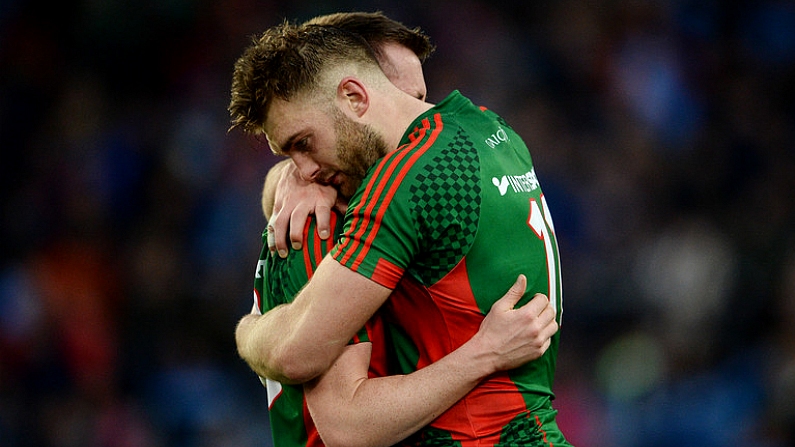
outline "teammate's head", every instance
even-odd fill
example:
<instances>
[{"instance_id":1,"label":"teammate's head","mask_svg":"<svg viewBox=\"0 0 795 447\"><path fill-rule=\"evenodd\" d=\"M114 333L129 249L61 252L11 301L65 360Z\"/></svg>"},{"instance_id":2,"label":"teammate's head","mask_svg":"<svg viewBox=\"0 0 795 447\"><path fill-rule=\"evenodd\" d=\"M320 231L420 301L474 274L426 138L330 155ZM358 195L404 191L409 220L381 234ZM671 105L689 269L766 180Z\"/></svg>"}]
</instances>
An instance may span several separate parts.
<instances>
[{"instance_id":1,"label":"teammate's head","mask_svg":"<svg viewBox=\"0 0 795 447\"><path fill-rule=\"evenodd\" d=\"M308 20L305 24L333 26L362 36L370 45L382 69L389 80L399 88L409 94L423 100L428 95L421 66L434 50L429 38L418 28L410 29L401 23L387 17L382 12L345 12L321 16Z\"/></svg>"},{"instance_id":2,"label":"teammate's head","mask_svg":"<svg viewBox=\"0 0 795 447\"><path fill-rule=\"evenodd\" d=\"M325 15L316 17L304 23L308 25L316 25L333 26L359 35L370 44L379 60L383 57L383 45L391 43L398 44L405 47L413 52L422 63L434 52L434 48L429 39L419 28L410 29L401 23L389 18L380 12L345 12Z\"/></svg>"}]
</instances>

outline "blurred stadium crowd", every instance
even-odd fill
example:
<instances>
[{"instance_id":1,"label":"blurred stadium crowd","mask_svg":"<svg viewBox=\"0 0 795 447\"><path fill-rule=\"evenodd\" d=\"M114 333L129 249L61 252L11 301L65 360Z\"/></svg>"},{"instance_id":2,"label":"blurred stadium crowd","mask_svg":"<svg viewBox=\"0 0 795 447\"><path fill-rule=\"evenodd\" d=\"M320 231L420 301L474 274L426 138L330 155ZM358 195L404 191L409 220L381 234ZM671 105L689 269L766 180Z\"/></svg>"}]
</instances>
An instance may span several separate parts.
<instances>
[{"instance_id":1,"label":"blurred stadium crowd","mask_svg":"<svg viewBox=\"0 0 795 447\"><path fill-rule=\"evenodd\" d=\"M0 445L4 447L270 446L264 389L236 355L232 331L239 316L248 311L263 222L259 207L260 182L275 159L264 144L228 131L227 105L232 65L252 35L286 18L303 20L325 12L375 9L429 33L438 50L425 65L431 103L455 89L503 115L528 143L554 216L563 257L565 312L556 386L560 424L572 442L581 447L795 446L795 2L779 0L527 1L440 0L312 1L47 1L1 0L0 11Z\"/></svg>"}]
</instances>

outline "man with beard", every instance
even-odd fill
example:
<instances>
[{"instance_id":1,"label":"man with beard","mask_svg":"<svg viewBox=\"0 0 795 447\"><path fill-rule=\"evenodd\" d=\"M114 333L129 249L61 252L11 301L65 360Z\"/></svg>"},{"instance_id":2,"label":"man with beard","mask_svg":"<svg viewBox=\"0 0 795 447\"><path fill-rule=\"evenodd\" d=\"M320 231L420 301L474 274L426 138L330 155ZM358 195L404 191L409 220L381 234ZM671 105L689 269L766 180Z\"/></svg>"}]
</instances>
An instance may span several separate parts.
<instances>
[{"instance_id":1,"label":"man with beard","mask_svg":"<svg viewBox=\"0 0 795 447\"><path fill-rule=\"evenodd\" d=\"M283 385L270 379L266 381L269 400L269 414L274 445L280 447L328 445L388 445L398 441L432 420L434 416L462 397L469 388L457 387L452 394L441 394L451 377L435 371L455 360L455 356L421 372L402 377L382 378L387 375L385 345L380 318L373 318L354 340L360 346L348 348L337 362L334 371L311 383L305 400L303 385ZM334 13L314 18L305 24L333 26L358 33L370 44L387 78L400 89L424 101L426 90L421 63L433 49L428 38L417 29L412 30L380 13ZM320 238L315 227L320 228L317 221L304 216L301 229L303 252L290 252L285 258L270 256L267 246L263 246L255 279L255 306L251 312L260 314L291 299L309 279L314 269L333 244ZM556 327L554 319L536 321L547 326L527 341L527 345L536 347L537 352L527 356L527 361L541 355ZM268 177L271 181L277 175L299 182L290 159L274 168ZM404 389L424 390L425 402L433 402L428 396L439 396L437 403L417 407L404 397L412 395ZM354 399L340 398L339 391L365 375L371 377L360 383ZM334 240L341 232L342 216L335 210L326 217L335 229ZM484 330L491 329L496 340L501 340L500 336L514 331L505 331L507 322L484 326ZM273 203L269 191L263 192L263 203ZM355 374L340 374L339 371L359 371ZM516 288L514 296L517 300L522 291ZM466 364L466 359L459 358L455 363ZM539 296L538 303L543 304L547 299ZM267 235L274 236L270 231L263 235L263 244ZM265 205L266 216L272 208ZM334 403L321 408L323 402ZM470 380L470 388L476 383Z\"/></svg>"},{"instance_id":2,"label":"man with beard","mask_svg":"<svg viewBox=\"0 0 795 447\"><path fill-rule=\"evenodd\" d=\"M351 198L344 236L292 304L279 306L261 317L243 317L236 333L240 354L258 373L287 382L303 382L326 374L308 387L345 400L363 391L361 369L339 365L354 350L345 344L386 301L388 326L402 371L416 377L446 360L451 364L439 386L475 389L415 437L411 442L444 444L567 445L557 426L550 402L558 335L554 336L542 357L526 364L522 355L507 362L485 347L494 345L487 328L500 318L534 324L541 317L533 293L549 293L551 305L540 312L560 315L561 303L557 248L549 215L525 144L498 116L476 107L456 91L435 108L401 91L387 80L369 46L355 35L330 27L297 27L286 24L270 29L236 64L231 109L233 125L253 133L265 132L274 153L290 156L304 178L335 186L343 196ZM422 408L436 404L426 390L407 387L394 404L410 401ZM523 287L526 274L532 281L520 303L498 299L518 275ZM328 412L338 399L320 399L316 407ZM342 380L325 380L330 374Z\"/></svg>"}]
</instances>

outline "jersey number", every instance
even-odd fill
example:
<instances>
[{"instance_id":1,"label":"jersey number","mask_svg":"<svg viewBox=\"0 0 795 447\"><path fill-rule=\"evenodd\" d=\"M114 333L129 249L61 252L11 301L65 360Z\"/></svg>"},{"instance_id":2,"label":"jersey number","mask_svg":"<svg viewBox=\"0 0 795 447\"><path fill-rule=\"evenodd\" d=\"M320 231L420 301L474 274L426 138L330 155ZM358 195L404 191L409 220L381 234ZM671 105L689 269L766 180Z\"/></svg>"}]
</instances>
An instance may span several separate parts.
<instances>
[{"instance_id":1,"label":"jersey number","mask_svg":"<svg viewBox=\"0 0 795 447\"><path fill-rule=\"evenodd\" d=\"M542 194L540 198L541 206L535 198L530 198L530 214L528 220L528 225L540 239L544 241L548 273L549 295L550 302L554 309L559 312L558 322L562 316L563 307L562 304L562 286L559 287L558 283L560 276L560 266L558 255L557 243L554 237L555 233L554 225L544 196Z\"/></svg>"}]
</instances>

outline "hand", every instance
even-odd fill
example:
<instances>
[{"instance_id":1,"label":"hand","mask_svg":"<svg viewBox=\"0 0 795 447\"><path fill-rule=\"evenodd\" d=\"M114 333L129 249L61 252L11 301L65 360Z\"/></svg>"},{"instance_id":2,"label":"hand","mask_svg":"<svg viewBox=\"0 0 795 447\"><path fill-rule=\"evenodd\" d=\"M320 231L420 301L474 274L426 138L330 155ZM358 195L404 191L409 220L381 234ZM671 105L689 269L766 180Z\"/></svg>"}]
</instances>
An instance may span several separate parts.
<instances>
[{"instance_id":1,"label":"hand","mask_svg":"<svg viewBox=\"0 0 795 447\"><path fill-rule=\"evenodd\" d=\"M482 322L479 331L473 338L480 337L483 346L495 356L495 367L497 371L515 368L542 356L550 345L552 336L558 331L558 325L555 319L555 310L545 295L537 294L526 304L519 308L513 308L521 298L526 288L526 277L521 274L507 293L493 305L490 311Z\"/></svg>"},{"instance_id":2,"label":"hand","mask_svg":"<svg viewBox=\"0 0 795 447\"><path fill-rule=\"evenodd\" d=\"M269 234L268 243L270 251L278 251L281 257L287 256L287 234L289 230L289 238L293 249L301 249L303 238L302 233L309 215L314 214L317 221L317 231L321 239L326 239L331 235L330 222L330 213L337 200L337 192L333 187L321 185L303 180L296 166L291 162L285 165L281 172L276 188L272 218L269 223Z\"/></svg>"}]
</instances>

